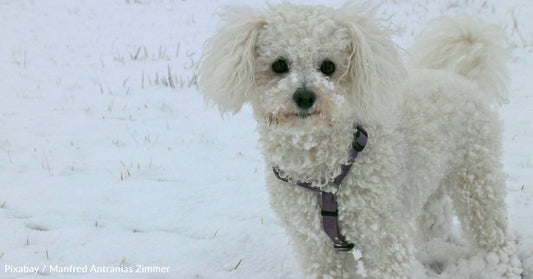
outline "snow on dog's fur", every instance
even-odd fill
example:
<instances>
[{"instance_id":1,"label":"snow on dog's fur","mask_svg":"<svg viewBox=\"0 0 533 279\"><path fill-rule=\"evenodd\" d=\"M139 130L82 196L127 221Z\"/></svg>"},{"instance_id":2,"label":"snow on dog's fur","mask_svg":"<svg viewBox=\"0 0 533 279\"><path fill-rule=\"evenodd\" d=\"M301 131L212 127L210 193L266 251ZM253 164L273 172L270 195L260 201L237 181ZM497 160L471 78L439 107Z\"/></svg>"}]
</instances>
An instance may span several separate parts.
<instances>
[{"instance_id":1,"label":"snow on dog's fur","mask_svg":"<svg viewBox=\"0 0 533 279\"><path fill-rule=\"evenodd\" d=\"M514 243L508 229L505 202L505 183L501 163L501 124L491 106L492 101L505 101L506 83L505 63L506 57L505 39L497 27L465 17L441 20L413 49L409 67L404 66L387 30L378 24L368 9L348 4L337 10L320 6L302 6L282 4L261 12L246 8L229 9L224 26L207 42L199 75L199 84L207 100L216 104L222 112L237 112L245 102L252 105L266 164L266 181L272 206L285 226L306 278L362 278L353 254L336 252L321 225L319 196L315 193L276 178L271 167L279 167L288 178L310 182L324 189L340 172L340 166L347 161L356 123L369 132L369 142L352 167L338 195L340 232L360 250L366 278L423 278L433 272L421 269L421 264L438 269L442 276L477 278L519 278L521 270ZM449 243L453 215L449 200L472 244L461 260L431 254L430 248L437 242ZM302 87L315 93L316 99L310 108L301 108L292 96ZM336 71L328 75L320 70L323 61L333 61ZM273 63L279 60L286 61L288 71L273 72Z\"/></svg>"}]
</instances>

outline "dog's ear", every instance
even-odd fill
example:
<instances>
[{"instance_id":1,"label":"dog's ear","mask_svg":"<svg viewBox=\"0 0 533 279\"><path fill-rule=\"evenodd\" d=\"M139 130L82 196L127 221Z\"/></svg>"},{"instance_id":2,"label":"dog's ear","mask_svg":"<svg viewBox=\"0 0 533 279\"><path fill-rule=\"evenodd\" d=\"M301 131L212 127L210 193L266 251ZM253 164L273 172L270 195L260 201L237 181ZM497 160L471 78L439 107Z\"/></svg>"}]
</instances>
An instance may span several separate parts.
<instances>
[{"instance_id":1,"label":"dog's ear","mask_svg":"<svg viewBox=\"0 0 533 279\"><path fill-rule=\"evenodd\" d=\"M199 71L199 86L207 102L212 102L216 104L222 113L231 112L235 113L239 111L243 104L248 100L248 96L255 86L255 80L254 76L255 70L256 46L257 37L260 29L265 23L264 16L258 12L249 8L239 7L234 7L225 9L223 25L212 38L208 40L204 46L202 61Z\"/></svg>"},{"instance_id":2,"label":"dog's ear","mask_svg":"<svg viewBox=\"0 0 533 279\"><path fill-rule=\"evenodd\" d=\"M401 99L401 94L398 87L404 76L404 69L401 62L397 47L390 38L391 33L388 29L380 25L374 17L374 13L372 9L363 5L355 5L351 2L338 9L337 13L340 24L345 26L348 30L350 38L350 57L349 61L350 65L343 78L348 78L353 86L352 91L355 96L355 101L361 110L368 110L364 113L370 114L383 113L384 110L390 110L389 105L397 105Z\"/></svg>"}]
</instances>

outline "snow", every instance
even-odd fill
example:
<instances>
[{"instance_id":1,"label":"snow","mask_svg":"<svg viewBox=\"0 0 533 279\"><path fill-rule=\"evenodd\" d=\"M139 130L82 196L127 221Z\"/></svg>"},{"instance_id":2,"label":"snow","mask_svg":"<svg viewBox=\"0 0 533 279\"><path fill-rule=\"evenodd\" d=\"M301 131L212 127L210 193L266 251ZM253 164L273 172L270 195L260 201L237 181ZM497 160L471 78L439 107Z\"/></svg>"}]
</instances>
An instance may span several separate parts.
<instances>
[{"instance_id":1,"label":"snow","mask_svg":"<svg viewBox=\"0 0 533 279\"><path fill-rule=\"evenodd\" d=\"M258 150L256 129L249 106L234 117L224 118L212 107L206 107L194 83L203 42L215 31L219 21L216 14L224 4L246 4L264 8L263 1L165 1L161 0L91 1L23 1L0 1L0 34L3 39L0 45L0 243L0 278L32 278L40 275L6 271L7 267L48 267L38 273L49 278L298 278L300 274L289 247L289 240L269 206L264 186L263 160ZM394 38L400 46L407 48L430 19L442 14L473 13L503 26L510 38L514 50L510 66L510 103L500 109L505 124L504 147L504 163L508 178L509 219L513 231L520 240L520 253L529 272L525 278L533 278L533 148L533 92L533 2L526 0L504 1L410 1L376 0L379 16L389 20L398 33ZM168 267L168 272L129 273L123 270L110 273L51 272L49 266L80 267ZM292 2L329 4L326 0L307 1L300 0Z\"/></svg>"}]
</instances>

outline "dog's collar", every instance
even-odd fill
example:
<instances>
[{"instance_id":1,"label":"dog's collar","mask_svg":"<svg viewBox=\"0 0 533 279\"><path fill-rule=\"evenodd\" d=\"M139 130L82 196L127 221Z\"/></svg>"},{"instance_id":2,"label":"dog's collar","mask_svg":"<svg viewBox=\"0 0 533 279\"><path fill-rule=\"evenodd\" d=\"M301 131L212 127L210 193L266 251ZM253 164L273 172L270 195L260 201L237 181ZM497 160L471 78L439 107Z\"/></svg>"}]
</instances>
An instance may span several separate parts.
<instances>
[{"instance_id":1,"label":"dog's collar","mask_svg":"<svg viewBox=\"0 0 533 279\"><path fill-rule=\"evenodd\" d=\"M349 152L349 158L348 163L341 166L341 173L331 182L337 187L337 191L334 193L323 191L320 187L314 186L311 183L289 179L280 175L280 169L276 167L273 167L273 171L276 177L281 180L290 183L295 184L304 188L321 194L321 212L323 224L323 228L326 233L334 243L334 248L338 251L351 251L355 245L346 241L343 235L341 235L339 231L338 218L337 193L340 191L342 182L350 170L357 155L363 150L367 143L368 139L368 134L361 126L357 126L352 145L352 147Z\"/></svg>"}]
</instances>

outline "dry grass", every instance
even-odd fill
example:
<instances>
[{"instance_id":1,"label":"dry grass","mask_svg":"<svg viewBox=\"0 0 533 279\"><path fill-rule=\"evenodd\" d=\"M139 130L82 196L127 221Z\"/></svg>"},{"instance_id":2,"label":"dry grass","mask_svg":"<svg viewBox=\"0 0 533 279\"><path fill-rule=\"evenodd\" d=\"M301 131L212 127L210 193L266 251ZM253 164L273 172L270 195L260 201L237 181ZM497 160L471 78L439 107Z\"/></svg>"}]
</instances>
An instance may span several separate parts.
<instances>
[{"instance_id":1,"label":"dry grass","mask_svg":"<svg viewBox=\"0 0 533 279\"><path fill-rule=\"evenodd\" d=\"M141 70L140 83L141 90L149 86L162 86L180 89L197 87L197 70L199 66L199 59L195 58L198 52L189 50L182 55L181 43L177 42L175 47L174 56L170 55L167 47L160 45L157 51L150 51L146 46L142 45L134 47L127 56L121 55L117 50L113 56L113 60L124 64L132 62L142 62L159 64L164 61L164 68L151 74L145 71L145 69ZM122 87L129 91L130 87L129 83L130 77L123 79ZM176 72L175 68L178 68L177 61L185 61ZM99 85L100 93L103 94L104 92L101 82Z\"/></svg>"}]
</instances>

